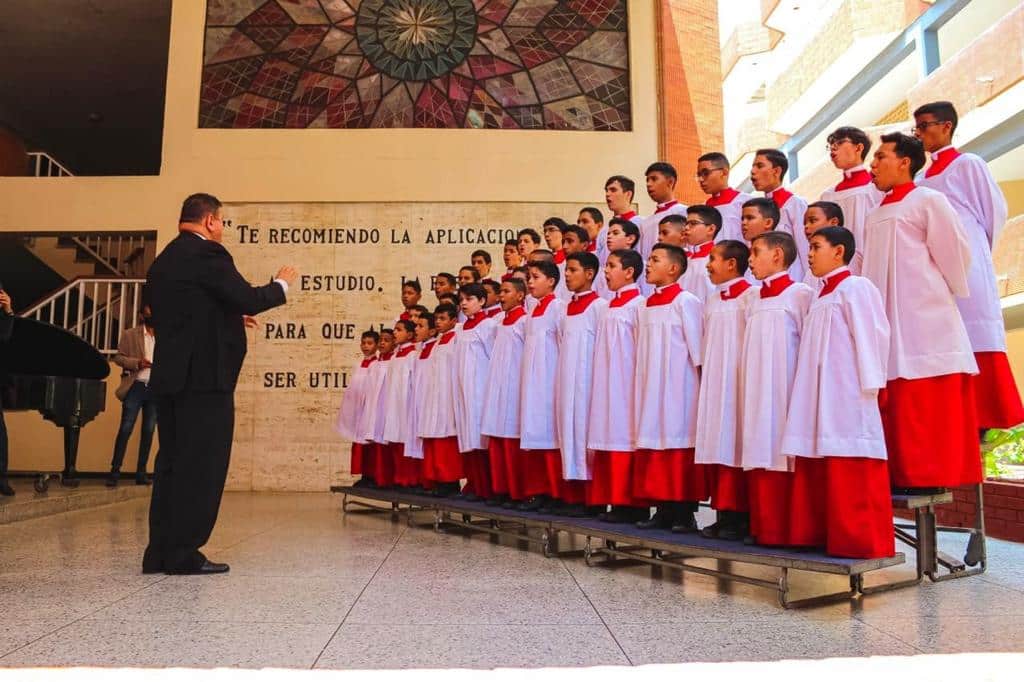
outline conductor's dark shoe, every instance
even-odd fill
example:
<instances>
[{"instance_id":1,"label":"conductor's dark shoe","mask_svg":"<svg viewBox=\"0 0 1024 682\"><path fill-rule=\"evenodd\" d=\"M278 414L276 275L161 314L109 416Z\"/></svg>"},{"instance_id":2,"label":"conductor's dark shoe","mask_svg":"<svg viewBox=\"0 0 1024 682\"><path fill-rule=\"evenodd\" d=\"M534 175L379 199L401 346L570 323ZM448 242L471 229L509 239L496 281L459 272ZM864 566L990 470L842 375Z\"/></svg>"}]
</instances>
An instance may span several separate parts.
<instances>
[{"instance_id":1,"label":"conductor's dark shoe","mask_svg":"<svg viewBox=\"0 0 1024 682\"><path fill-rule=\"evenodd\" d=\"M643 530L652 529L668 529L672 527L673 523L673 518L669 510L659 507L654 516L649 519L636 522L636 527Z\"/></svg>"},{"instance_id":2,"label":"conductor's dark shoe","mask_svg":"<svg viewBox=\"0 0 1024 682\"><path fill-rule=\"evenodd\" d=\"M149 564L143 563L142 569L142 573L146 575L152 574L163 573L164 569L162 564Z\"/></svg>"},{"instance_id":3,"label":"conductor's dark shoe","mask_svg":"<svg viewBox=\"0 0 1024 682\"><path fill-rule=\"evenodd\" d=\"M217 563L206 560L199 568L180 570L171 570L166 572L173 575L206 575L227 573L229 570L229 565L225 563Z\"/></svg>"},{"instance_id":4,"label":"conductor's dark shoe","mask_svg":"<svg viewBox=\"0 0 1024 682\"><path fill-rule=\"evenodd\" d=\"M14 496L15 492L7 480L0 480L0 496Z\"/></svg>"},{"instance_id":5,"label":"conductor's dark shoe","mask_svg":"<svg viewBox=\"0 0 1024 682\"><path fill-rule=\"evenodd\" d=\"M693 512L682 512L676 515L675 521L671 527L672 533L683 534L696 533L699 529L695 518Z\"/></svg>"}]
</instances>

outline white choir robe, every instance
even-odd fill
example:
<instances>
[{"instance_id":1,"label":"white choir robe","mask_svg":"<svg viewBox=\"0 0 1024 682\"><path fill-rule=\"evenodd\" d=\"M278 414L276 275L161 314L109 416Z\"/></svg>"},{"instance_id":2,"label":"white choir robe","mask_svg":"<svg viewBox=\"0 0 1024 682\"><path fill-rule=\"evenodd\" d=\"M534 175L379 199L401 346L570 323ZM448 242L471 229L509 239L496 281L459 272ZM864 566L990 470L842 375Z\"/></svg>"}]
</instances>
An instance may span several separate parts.
<instances>
[{"instance_id":1,"label":"white choir robe","mask_svg":"<svg viewBox=\"0 0 1024 682\"><path fill-rule=\"evenodd\" d=\"M710 297L717 295L716 287L711 282L706 268L711 254L701 255L703 251L688 254L687 270L683 274L679 281L684 290L689 292L698 298L703 305Z\"/></svg>"},{"instance_id":2,"label":"white choir robe","mask_svg":"<svg viewBox=\"0 0 1024 682\"><path fill-rule=\"evenodd\" d=\"M782 444L782 452L787 455L809 457L859 457L886 459L887 453L878 402L878 391L887 384L886 366L889 354L889 326L878 290L868 279L851 275L842 280L833 291L814 299L803 323L796 372Z\"/></svg>"},{"instance_id":3,"label":"white choir robe","mask_svg":"<svg viewBox=\"0 0 1024 682\"><path fill-rule=\"evenodd\" d=\"M359 430L359 425L365 406L367 385L370 378L372 366L377 362L376 357L372 356L363 360L354 369L348 385L342 397L342 401L336 421L335 430L341 437L354 443L366 443L365 439Z\"/></svg>"},{"instance_id":4,"label":"white choir robe","mask_svg":"<svg viewBox=\"0 0 1024 682\"><path fill-rule=\"evenodd\" d=\"M538 301L538 305L526 320L521 370L520 401L520 438L522 450L550 450L558 448L554 409L555 377L559 353L558 330L566 305L552 294Z\"/></svg>"},{"instance_id":5,"label":"white choir robe","mask_svg":"<svg viewBox=\"0 0 1024 682\"><path fill-rule=\"evenodd\" d=\"M386 385L387 371L394 353L390 355L382 355L379 360L371 365L365 388L364 408L359 420L358 431L362 442L384 443L384 425L386 413Z\"/></svg>"},{"instance_id":6,"label":"white choir robe","mask_svg":"<svg viewBox=\"0 0 1024 682\"><path fill-rule=\"evenodd\" d=\"M915 187L898 202L882 205L870 213L865 226L862 275L872 281L880 292L891 326L890 355L887 367L889 379L914 379L958 373L977 374L978 368L955 298L969 295L968 281L971 253L963 226L947 199L940 193L924 187Z\"/></svg>"},{"instance_id":7,"label":"white choir robe","mask_svg":"<svg viewBox=\"0 0 1024 682\"><path fill-rule=\"evenodd\" d=\"M619 293L635 290L638 294L620 307L608 307L599 320L594 345L594 367L587 435L587 447L592 450L615 452L631 452L634 448L636 424L634 386L636 375L636 345L639 311L647 303L636 284L623 287Z\"/></svg>"},{"instance_id":8,"label":"white choir robe","mask_svg":"<svg viewBox=\"0 0 1024 682\"><path fill-rule=\"evenodd\" d=\"M430 339L413 355L416 359L412 364L410 372L410 383L409 396L407 402L408 427L405 432L403 457L421 460L424 459L423 441L419 434L419 421L424 412L424 406L430 398L430 365L432 361L432 354L425 359L421 358L421 354L428 345L436 351L437 339Z\"/></svg>"},{"instance_id":9,"label":"white choir robe","mask_svg":"<svg viewBox=\"0 0 1024 682\"><path fill-rule=\"evenodd\" d=\"M389 364L385 383L386 393L384 401L384 425L383 434L384 442L393 443L405 443L411 426L409 418L410 405L409 398L413 363L417 361L418 351L415 344L409 344L396 352Z\"/></svg>"},{"instance_id":10,"label":"white choir robe","mask_svg":"<svg viewBox=\"0 0 1024 682\"><path fill-rule=\"evenodd\" d=\"M797 355L803 321L814 295L810 287L796 281L775 297L761 298L761 292L749 305L742 355L743 359L742 421L742 465L744 469L764 469L774 471L792 471L790 459L783 454L781 446L797 364ZM774 278L768 278L761 284L764 289Z\"/></svg>"},{"instance_id":11,"label":"white choir robe","mask_svg":"<svg viewBox=\"0 0 1024 682\"><path fill-rule=\"evenodd\" d=\"M792 193L781 206L779 223L775 228L776 230L789 233L793 236L797 247L797 258L789 269L790 278L795 282L802 282L807 268L809 246L808 241L804 233L804 217L808 205L807 201ZM766 192L764 196L777 199L773 195L784 188L780 188L771 192Z\"/></svg>"},{"instance_id":12,"label":"white choir robe","mask_svg":"<svg viewBox=\"0 0 1024 682\"><path fill-rule=\"evenodd\" d=\"M824 191L820 197L821 201L830 201L840 206L843 212L843 226L850 230L854 234L856 252L860 250L863 238L864 227L868 214L879 206L884 195L870 180L870 173L862 166L844 172L844 178L866 179L868 183L841 189L843 183ZM860 259L850 265L851 272L859 274Z\"/></svg>"},{"instance_id":13,"label":"white choir robe","mask_svg":"<svg viewBox=\"0 0 1024 682\"><path fill-rule=\"evenodd\" d=\"M522 357L524 344L526 316L525 308L516 308L495 318L496 326L483 403L481 430L482 435L504 438L520 438L520 392Z\"/></svg>"},{"instance_id":14,"label":"white choir robe","mask_svg":"<svg viewBox=\"0 0 1024 682\"><path fill-rule=\"evenodd\" d=\"M602 270L610 252L608 248L607 241L608 227L605 223L600 229L596 238L596 247L595 254L598 258Z\"/></svg>"},{"instance_id":15,"label":"white choir robe","mask_svg":"<svg viewBox=\"0 0 1024 682\"><path fill-rule=\"evenodd\" d=\"M703 331L703 316L700 301L690 293L682 291L678 282L653 293L647 302L659 300L675 291L679 292L670 303L659 305L646 305L640 309L638 319L637 358L636 379L634 383L636 430L636 449L660 450L692 448L695 442L697 407Z\"/></svg>"},{"instance_id":16,"label":"white choir robe","mask_svg":"<svg viewBox=\"0 0 1024 682\"><path fill-rule=\"evenodd\" d=\"M963 225L971 253L968 281L969 296L958 298L957 303L974 352L1006 352L1005 330L992 258L992 246L1007 220L1008 210L1003 194L989 172L986 163L977 155L966 153L958 156L941 172L931 177L918 177L917 184L940 192L948 199Z\"/></svg>"},{"instance_id":17,"label":"white choir robe","mask_svg":"<svg viewBox=\"0 0 1024 682\"><path fill-rule=\"evenodd\" d=\"M445 438L457 435L455 406L456 396L456 331L450 331L441 335L433 347L428 359L417 364L425 365L424 392L420 406L422 411L419 416L417 435L422 438Z\"/></svg>"},{"instance_id":18,"label":"white choir robe","mask_svg":"<svg viewBox=\"0 0 1024 682\"><path fill-rule=\"evenodd\" d=\"M695 462L699 464L717 464L740 468L742 450L741 427L742 375L742 354L748 309L759 296L758 287L750 287L734 298L723 300L721 294L744 279L738 278L719 286L704 306L704 332L700 391L699 395L695 452Z\"/></svg>"},{"instance_id":19,"label":"white choir robe","mask_svg":"<svg viewBox=\"0 0 1024 682\"><path fill-rule=\"evenodd\" d=\"M741 227L742 204L754 197L752 195L729 188L715 195L709 196L706 204L719 210L722 216L722 226L715 238L715 243L728 239L744 242Z\"/></svg>"},{"instance_id":20,"label":"white choir robe","mask_svg":"<svg viewBox=\"0 0 1024 682\"><path fill-rule=\"evenodd\" d=\"M813 275L809 268L808 269L802 282L807 285L817 294L817 293L821 287L821 279ZM852 273L852 266L851 271Z\"/></svg>"},{"instance_id":21,"label":"white choir robe","mask_svg":"<svg viewBox=\"0 0 1024 682\"><path fill-rule=\"evenodd\" d=\"M567 302L571 299L572 295L565 283L565 270L566 264L564 258L561 263L556 263L560 274L558 283L556 284L555 291L557 297L563 302Z\"/></svg>"},{"instance_id":22,"label":"white choir robe","mask_svg":"<svg viewBox=\"0 0 1024 682\"><path fill-rule=\"evenodd\" d=\"M656 211L652 215L642 219L639 225L640 237L637 249L646 264L654 245L658 242L659 227L661 220L670 215L681 215L686 218L686 205L677 202L673 203L662 211ZM641 219L635 218L633 223Z\"/></svg>"},{"instance_id":23,"label":"white choir robe","mask_svg":"<svg viewBox=\"0 0 1024 682\"><path fill-rule=\"evenodd\" d=\"M525 309L527 313L531 313L535 309L539 302L537 298L528 293L527 293L525 297L524 304Z\"/></svg>"},{"instance_id":24,"label":"white choir robe","mask_svg":"<svg viewBox=\"0 0 1024 682\"><path fill-rule=\"evenodd\" d=\"M599 320L608 308L608 302L593 292L588 292L574 296L578 301L569 302L559 328L559 346L567 351L559 354L554 387L555 401L556 425L562 458L563 478L567 480L591 480L592 470L588 460L587 435L589 415L595 369L594 358L595 339ZM587 300L586 308L579 312L575 310ZM605 372L605 367L597 367L595 372Z\"/></svg>"},{"instance_id":25,"label":"white choir robe","mask_svg":"<svg viewBox=\"0 0 1024 682\"><path fill-rule=\"evenodd\" d=\"M478 320L469 320L455 340L455 364L457 379L455 401L455 419L460 453L486 449L488 445L487 438L481 432L482 417L490 360L498 324L495 319L484 317Z\"/></svg>"}]
</instances>

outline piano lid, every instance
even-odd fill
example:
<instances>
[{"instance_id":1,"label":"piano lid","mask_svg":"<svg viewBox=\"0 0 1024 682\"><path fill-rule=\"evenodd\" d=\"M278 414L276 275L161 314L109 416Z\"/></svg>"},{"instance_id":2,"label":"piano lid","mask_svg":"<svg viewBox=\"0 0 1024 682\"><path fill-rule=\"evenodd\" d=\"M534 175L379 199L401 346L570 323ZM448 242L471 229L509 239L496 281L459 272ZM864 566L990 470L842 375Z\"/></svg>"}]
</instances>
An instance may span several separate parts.
<instances>
[{"instance_id":1,"label":"piano lid","mask_svg":"<svg viewBox=\"0 0 1024 682\"><path fill-rule=\"evenodd\" d=\"M76 335L58 327L32 319L18 317L14 319L13 334L7 343L0 342L0 373L60 376L99 380L104 379L109 375L110 369L108 361L98 350Z\"/></svg>"}]
</instances>

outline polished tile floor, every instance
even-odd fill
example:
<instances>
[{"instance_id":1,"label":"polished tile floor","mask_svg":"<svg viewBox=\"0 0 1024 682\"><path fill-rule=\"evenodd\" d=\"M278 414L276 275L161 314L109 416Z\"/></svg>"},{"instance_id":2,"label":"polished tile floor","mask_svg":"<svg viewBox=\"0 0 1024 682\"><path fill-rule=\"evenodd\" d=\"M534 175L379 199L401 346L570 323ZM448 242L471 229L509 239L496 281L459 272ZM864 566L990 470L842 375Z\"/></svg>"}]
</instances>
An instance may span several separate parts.
<instances>
[{"instance_id":1,"label":"polished tile floor","mask_svg":"<svg viewBox=\"0 0 1024 682\"><path fill-rule=\"evenodd\" d=\"M862 602L800 611L780 610L771 591L671 571L589 568L579 559L552 559L505 544L412 528L381 515L340 514L340 498L326 494L227 494L208 556L232 564L229 575L208 577L142 576L138 568L146 537L146 499L0 526L0 666L212 667L377 669L470 667L627 666L644 664L921 655L937 653L1024 651L1024 545L990 541L990 571L983 576L870 597ZM823 584L803 573L793 580L798 587L840 589L843 581Z\"/></svg>"}]
</instances>

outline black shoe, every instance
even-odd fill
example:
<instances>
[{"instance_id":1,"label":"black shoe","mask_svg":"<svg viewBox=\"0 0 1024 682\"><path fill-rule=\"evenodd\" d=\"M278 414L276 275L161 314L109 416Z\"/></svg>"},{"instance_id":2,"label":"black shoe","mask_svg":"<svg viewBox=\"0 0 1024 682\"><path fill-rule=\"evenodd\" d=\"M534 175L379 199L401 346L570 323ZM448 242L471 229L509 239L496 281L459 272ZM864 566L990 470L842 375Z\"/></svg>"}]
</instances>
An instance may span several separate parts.
<instances>
[{"instance_id":1,"label":"black shoe","mask_svg":"<svg viewBox=\"0 0 1024 682\"><path fill-rule=\"evenodd\" d=\"M673 525L673 517L670 510L667 506L658 506L655 515L647 520L642 520L635 523L636 527L643 530L652 529L670 529Z\"/></svg>"},{"instance_id":2,"label":"black shoe","mask_svg":"<svg viewBox=\"0 0 1024 682\"><path fill-rule=\"evenodd\" d=\"M728 525L720 530L718 538L728 541L742 541L748 536L750 531L749 522L749 514L742 512L729 512L730 517Z\"/></svg>"},{"instance_id":3,"label":"black shoe","mask_svg":"<svg viewBox=\"0 0 1024 682\"><path fill-rule=\"evenodd\" d=\"M364 488L371 487L369 481L365 478L361 478L357 480L352 484L352 488Z\"/></svg>"},{"instance_id":4,"label":"black shoe","mask_svg":"<svg viewBox=\"0 0 1024 682\"><path fill-rule=\"evenodd\" d=\"M566 504L559 511L559 515L567 516L573 518L584 518L588 515L586 506L582 504Z\"/></svg>"},{"instance_id":5,"label":"black shoe","mask_svg":"<svg viewBox=\"0 0 1024 682\"><path fill-rule=\"evenodd\" d=\"M202 565L195 569L177 570L170 570L166 573L173 575L205 575L227 573L229 570L229 565L225 563L216 563L206 560Z\"/></svg>"},{"instance_id":6,"label":"black shoe","mask_svg":"<svg viewBox=\"0 0 1024 682\"><path fill-rule=\"evenodd\" d=\"M5 496L9 497L15 495L15 492L7 480L0 480L0 496Z\"/></svg>"},{"instance_id":7,"label":"black shoe","mask_svg":"<svg viewBox=\"0 0 1024 682\"><path fill-rule=\"evenodd\" d=\"M546 501L539 496L535 496L522 503L518 507L518 511L533 512L538 511L544 504Z\"/></svg>"},{"instance_id":8,"label":"black shoe","mask_svg":"<svg viewBox=\"0 0 1024 682\"><path fill-rule=\"evenodd\" d=\"M164 571L162 564L148 565L144 563L142 569L142 573L145 575L163 573Z\"/></svg>"},{"instance_id":9,"label":"black shoe","mask_svg":"<svg viewBox=\"0 0 1024 682\"><path fill-rule=\"evenodd\" d=\"M695 533L699 530L693 511L678 511L675 516L674 522L671 527L671 532L679 534L686 534Z\"/></svg>"},{"instance_id":10,"label":"black shoe","mask_svg":"<svg viewBox=\"0 0 1024 682\"><path fill-rule=\"evenodd\" d=\"M497 495L492 497L485 500L485 505L493 507L500 506L504 506L509 500L508 495Z\"/></svg>"},{"instance_id":11,"label":"black shoe","mask_svg":"<svg viewBox=\"0 0 1024 682\"><path fill-rule=\"evenodd\" d=\"M537 510L539 514L562 515L562 510L565 505L559 500L549 497L545 499L545 503Z\"/></svg>"},{"instance_id":12,"label":"black shoe","mask_svg":"<svg viewBox=\"0 0 1024 682\"><path fill-rule=\"evenodd\" d=\"M755 537L751 535L745 535L742 540L744 545L753 546L757 544L757 541Z\"/></svg>"},{"instance_id":13,"label":"black shoe","mask_svg":"<svg viewBox=\"0 0 1024 682\"><path fill-rule=\"evenodd\" d=\"M705 527L700 530L700 535L705 538L712 539L720 538L720 532L724 529L720 521L717 521Z\"/></svg>"}]
</instances>

